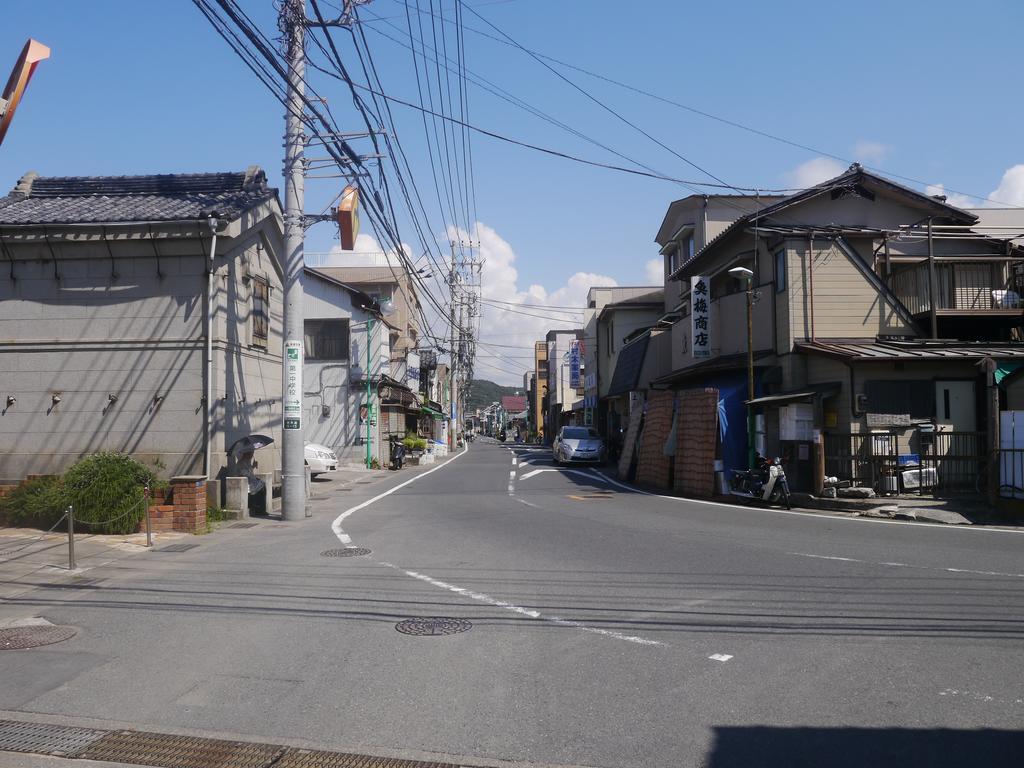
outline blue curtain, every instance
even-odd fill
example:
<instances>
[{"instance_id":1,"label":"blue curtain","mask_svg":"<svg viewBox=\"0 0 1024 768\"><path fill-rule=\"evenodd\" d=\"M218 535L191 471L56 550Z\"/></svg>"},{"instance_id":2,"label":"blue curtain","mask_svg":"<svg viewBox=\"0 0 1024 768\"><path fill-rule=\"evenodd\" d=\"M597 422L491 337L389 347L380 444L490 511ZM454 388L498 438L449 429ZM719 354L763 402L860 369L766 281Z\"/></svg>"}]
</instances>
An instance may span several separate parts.
<instances>
[{"instance_id":1,"label":"blue curtain","mask_svg":"<svg viewBox=\"0 0 1024 768\"><path fill-rule=\"evenodd\" d=\"M719 432L722 446L721 455L726 471L737 469L745 469L747 465L747 439L746 420L747 410L744 402L747 398L747 377L745 371L715 375L701 382L701 386L718 388L719 392L718 412L719 416ZM760 372L755 368L755 396L761 395Z\"/></svg>"}]
</instances>

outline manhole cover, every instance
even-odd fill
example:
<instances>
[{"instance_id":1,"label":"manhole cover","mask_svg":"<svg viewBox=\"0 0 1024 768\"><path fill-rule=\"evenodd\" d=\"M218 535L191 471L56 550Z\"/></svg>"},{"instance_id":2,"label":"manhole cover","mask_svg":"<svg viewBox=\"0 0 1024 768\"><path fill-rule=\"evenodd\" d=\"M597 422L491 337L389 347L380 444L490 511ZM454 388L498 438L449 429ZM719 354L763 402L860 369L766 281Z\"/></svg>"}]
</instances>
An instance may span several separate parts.
<instances>
[{"instance_id":1,"label":"manhole cover","mask_svg":"<svg viewBox=\"0 0 1024 768\"><path fill-rule=\"evenodd\" d=\"M206 738L131 731L111 732L81 752L75 757L92 760L154 766L164 768L267 768L283 753L284 748L278 745L249 743Z\"/></svg>"},{"instance_id":2,"label":"manhole cover","mask_svg":"<svg viewBox=\"0 0 1024 768\"><path fill-rule=\"evenodd\" d=\"M176 544L164 547L158 550L153 550L154 552L161 553L171 553L184 552L197 547L198 547L198 544L182 543L180 544Z\"/></svg>"},{"instance_id":3,"label":"manhole cover","mask_svg":"<svg viewBox=\"0 0 1024 768\"><path fill-rule=\"evenodd\" d=\"M251 522L237 522L225 527L232 529L246 529L254 527L259 524Z\"/></svg>"},{"instance_id":4,"label":"manhole cover","mask_svg":"<svg viewBox=\"0 0 1024 768\"><path fill-rule=\"evenodd\" d=\"M462 619L439 617L428 617L407 619L396 624L396 630L404 634L418 636L450 635L467 631L473 627L470 621Z\"/></svg>"},{"instance_id":5,"label":"manhole cover","mask_svg":"<svg viewBox=\"0 0 1024 768\"><path fill-rule=\"evenodd\" d=\"M321 553L321 556L326 557L351 557L367 555L371 553L370 549L359 547L347 547L347 548L327 550Z\"/></svg>"},{"instance_id":6,"label":"manhole cover","mask_svg":"<svg viewBox=\"0 0 1024 768\"><path fill-rule=\"evenodd\" d=\"M28 626L0 629L0 650L6 650L25 649L53 644L67 640L74 636L77 632L76 628L62 626L48 625L32 625Z\"/></svg>"},{"instance_id":7,"label":"manhole cover","mask_svg":"<svg viewBox=\"0 0 1024 768\"><path fill-rule=\"evenodd\" d=\"M2 720L0 724L0 750L19 752L38 753L63 756L75 754L102 737L106 731L49 724Z\"/></svg>"}]
</instances>

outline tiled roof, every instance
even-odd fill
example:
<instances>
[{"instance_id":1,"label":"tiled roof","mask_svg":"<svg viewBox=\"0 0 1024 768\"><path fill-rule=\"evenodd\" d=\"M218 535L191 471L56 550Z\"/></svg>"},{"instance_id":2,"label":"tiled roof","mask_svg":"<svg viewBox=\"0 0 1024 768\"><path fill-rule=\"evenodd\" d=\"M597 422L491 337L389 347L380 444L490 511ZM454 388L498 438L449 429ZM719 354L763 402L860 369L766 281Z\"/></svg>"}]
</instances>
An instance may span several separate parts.
<instances>
[{"instance_id":1,"label":"tiled roof","mask_svg":"<svg viewBox=\"0 0 1024 768\"><path fill-rule=\"evenodd\" d=\"M914 340L903 341L861 340L819 340L812 342L799 342L795 344L796 351L816 353L839 358L878 361L938 360L949 361L976 361L986 358L1004 358L1024 359L1024 344L993 341L989 342L973 342Z\"/></svg>"},{"instance_id":2,"label":"tiled roof","mask_svg":"<svg viewBox=\"0 0 1024 768\"><path fill-rule=\"evenodd\" d=\"M258 204L276 198L277 190L268 187L265 173L255 165L244 172L95 177L41 177L33 172L26 173L11 192L0 200L0 225L104 223L195 220L216 214L219 218L231 220Z\"/></svg>"},{"instance_id":3,"label":"tiled roof","mask_svg":"<svg viewBox=\"0 0 1024 768\"><path fill-rule=\"evenodd\" d=\"M501 407L507 412L521 412L527 408L527 396L504 395L501 399Z\"/></svg>"}]
</instances>

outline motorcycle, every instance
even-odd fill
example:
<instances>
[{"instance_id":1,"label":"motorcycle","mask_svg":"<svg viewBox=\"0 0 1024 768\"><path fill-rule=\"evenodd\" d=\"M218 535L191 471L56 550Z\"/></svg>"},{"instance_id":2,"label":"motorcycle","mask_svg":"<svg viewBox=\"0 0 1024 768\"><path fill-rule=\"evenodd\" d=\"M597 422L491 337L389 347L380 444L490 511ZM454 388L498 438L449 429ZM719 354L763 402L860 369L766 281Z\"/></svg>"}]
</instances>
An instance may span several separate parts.
<instances>
[{"instance_id":1,"label":"motorcycle","mask_svg":"<svg viewBox=\"0 0 1024 768\"><path fill-rule=\"evenodd\" d=\"M399 470L403 467L406 448L402 442L396 440L392 442L391 452L390 469L393 470Z\"/></svg>"},{"instance_id":2,"label":"motorcycle","mask_svg":"<svg viewBox=\"0 0 1024 768\"><path fill-rule=\"evenodd\" d=\"M748 499L770 504L783 504L787 510L791 508L791 498L784 467L780 458L771 459L758 455L757 460L758 470L733 470L730 482L730 494L738 498Z\"/></svg>"}]
</instances>

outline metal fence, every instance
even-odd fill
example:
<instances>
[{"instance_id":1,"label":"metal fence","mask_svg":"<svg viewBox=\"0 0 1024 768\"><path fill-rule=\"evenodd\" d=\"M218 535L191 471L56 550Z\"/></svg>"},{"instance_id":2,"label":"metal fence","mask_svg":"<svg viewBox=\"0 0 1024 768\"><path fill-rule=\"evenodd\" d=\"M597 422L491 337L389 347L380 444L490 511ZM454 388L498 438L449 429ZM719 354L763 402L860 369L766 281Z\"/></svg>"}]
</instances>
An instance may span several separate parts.
<instances>
[{"instance_id":1,"label":"metal fence","mask_svg":"<svg viewBox=\"0 0 1024 768\"><path fill-rule=\"evenodd\" d=\"M985 495L987 486L988 454L985 432L935 432L919 429L867 433L825 432L825 474L871 488L880 493L912 492L963 493ZM1024 455L1012 467L1020 476L1015 485L1024 487Z\"/></svg>"}]
</instances>

